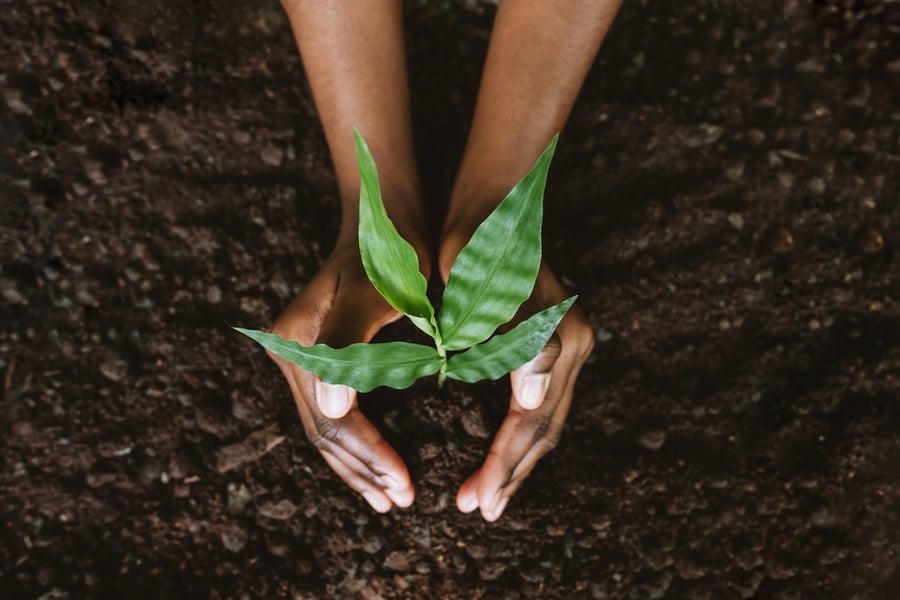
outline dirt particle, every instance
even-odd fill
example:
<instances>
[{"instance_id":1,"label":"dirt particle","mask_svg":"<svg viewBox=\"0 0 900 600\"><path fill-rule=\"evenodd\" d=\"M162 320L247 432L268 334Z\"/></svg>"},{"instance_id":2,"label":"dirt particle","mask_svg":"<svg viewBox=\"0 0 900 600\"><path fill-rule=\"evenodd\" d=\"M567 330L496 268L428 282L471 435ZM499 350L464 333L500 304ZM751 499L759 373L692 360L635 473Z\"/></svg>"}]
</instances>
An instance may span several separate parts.
<instances>
[{"instance_id":1,"label":"dirt particle","mask_svg":"<svg viewBox=\"0 0 900 600\"><path fill-rule=\"evenodd\" d=\"M216 451L216 468L219 473L223 473L242 465L259 459L284 441L285 437L278 434L274 425L258 431L251 434L241 442L224 447Z\"/></svg>"},{"instance_id":2,"label":"dirt particle","mask_svg":"<svg viewBox=\"0 0 900 600\"><path fill-rule=\"evenodd\" d=\"M113 382L119 382L126 376L128 366L126 361L116 357L106 359L99 368L102 375Z\"/></svg>"},{"instance_id":3,"label":"dirt particle","mask_svg":"<svg viewBox=\"0 0 900 600\"><path fill-rule=\"evenodd\" d=\"M246 544L248 536L244 529L235 524L230 524L220 533L221 540L226 549L234 553L238 553L242 551Z\"/></svg>"},{"instance_id":4,"label":"dirt particle","mask_svg":"<svg viewBox=\"0 0 900 600\"><path fill-rule=\"evenodd\" d=\"M638 443L645 448L655 451L660 449L664 444L666 440L666 433L661 430L651 430L640 435L637 439Z\"/></svg>"},{"instance_id":5,"label":"dirt particle","mask_svg":"<svg viewBox=\"0 0 900 600\"><path fill-rule=\"evenodd\" d=\"M468 544L465 549L467 554L472 558L477 561L483 560L488 554L488 549L484 546L477 544Z\"/></svg>"},{"instance_id":6,"label":"dirt particle","mask_svg":"<svg viewBox=\"0 0 900 600\"><path fill-rule=\"evenodd\" d=\"M239 486L233 483L228 486L227 508L230 513L236 515L242 513L254 496L247 486L242 483Z\"/></svg>"},{"instance_id":7,"label":"dirt particle","mask_svg":"<svg viewBox=\"0 0 900 600\"><path fill-rule=\"evenodd\" d=\"M221 289L217 286L211 286L207 291L206 295L207 301L211 304L217 304L221 302L222 298L222 293Z\"/></svg>"},{"instance_id":8,"label":"dirt particle","mask_svg":"<svg viewBox=\"0 0 900 600\"><path fill-rule=\"evenodd\" d=\"M506 570L506 564L499 562L492 562L479 567L479 575L482 580L487 581L493 581L499 578Z\"/></svg>"},{"instance_id":9,"label":"dirt particle","mask_svg":"<svg viewBox=\"0 0 900 600\"><path fill-rule=\"evenodd\" d=\"M808 184L808 189L812 194L817 195L823 195L826 189L826 185L823 179L819 177L817 177L810 180Z\"/></svg>"},{"instance_id":10,"label":"dirt particle","mask_svg":"<svg viewBox=\"0 0 900 600\"><path fill-rule=\"evenodd\" d=\"M463 413L461 417L461 423L465 432L472 436L483 439L489 438L491 434L487 429L483 421L480 411L476 408L471 408Z\"/></svg>"},{"instance_id":11,"label":"dirt particle","mask_svg":"<svg viewBox=\"0 0 900 600\"><path fill-rule=\"evenodd\" d=\"M374 554L381 550L383 546L383 540L380 536L376 535L371 535L366 537L363 541L362 548L366 553L370 554Z\"/></svg>"},{"instance_id":12,"label":"dirt particle","mask_svg":"<svg viewBox=\"0 0 900 600\"><path fill-rule=\"evenodd\" d=\"M766 139L766 135L763 131L754 128L748 131L747 136L748 140L754 145L759 145L763 143Z\"/></svg>"},{"instance_id":13,"label":"dirt particle","mask_svg":"<svg viewBox=\"0 0 900 600\"><path fill-rule=\"evenodd\" d=\"M0 282L0 293L7 302L14 305L20 305L24 306L28 304L27 298L18 291L15 281L8 279L2 279Z\"/></svg>"},{"instance_id":14,"label":"dirt particle","mask_svg":"<svg viewBox=\"0 0 900 600\"><path fill-rule=\"evenodd\" d=\"M281 165L284 154L283 150L271 144L264 147L260 152L260 157L264 164L269 166L276 167Z\"/></svg>"},{"instance_id":15,"label":"dirt particle","mask_svg":"<svg viewBox=\"0 0 900 600\"><path fill-rule=\"evenodd\" d=\"M739 231L743 229L744 224L744 220L743 216L738 213L731 213L728 217L728 221L735 229Z\"/></svg>"},{"instance_id":16,"label":"dirt particle","mask_svg":"<svg viewBox=\"0 0 900 600\"><path fill-rule=\"evenodd\" d=\"M405 553L398 551L392 551L385 559L383 565L385 569L402 572L406 572L410 570L410 563L408 558Z\"/></svg>"},{"instance_id":17,"label":"dirt particle","mask_svg":"<svg viewBox=\"0 0 900 600\"><path fill-rule=\"evenodd\" d=\"M285 499L275 503L265 503L261 505L257 509L260 515L270 519L283 521L291 518L296 513L298 509L290 500Z\"/></svg>"}]
</instances>

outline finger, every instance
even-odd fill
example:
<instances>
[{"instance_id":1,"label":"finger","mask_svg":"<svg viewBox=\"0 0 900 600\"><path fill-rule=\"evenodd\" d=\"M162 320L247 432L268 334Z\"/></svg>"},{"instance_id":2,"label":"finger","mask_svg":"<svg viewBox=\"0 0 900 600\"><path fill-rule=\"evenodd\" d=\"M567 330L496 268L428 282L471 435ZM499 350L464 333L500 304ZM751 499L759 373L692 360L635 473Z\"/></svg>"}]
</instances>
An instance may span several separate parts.
<instances>
[{"instance_id":1,"label":"finger","mask_svg":"<svg viewBox=\"0 0 900 600\"><path fill-rule=\"evenodd\" d=\"M373 287L364 279L351 275L349 270L343 274L338 282L331 308L323 323L316 341L334 348L344 347L354 343L370 341L377 331L387 323L395 318L395 314ZM338 419L344 416L355 403L357 391L348 386L328 383L316 378L316 401L321 412L329 418Z\"/></svg>"},{"instance_id":2,"label":"finger","mask_svg":"<svg viewBox=\"0 0 900 600\"><path fill-rule=\"evenodd\" d=\"M512 398L510 411L500 428L479 475L476 492L482 515L487 521L493 521L501 516L509 499L521 485L541 457L547 454L555 445L569 409L577 370L565 360L557 360L546 396L551 400L535 410L523 410L517 406L517 402Z\"/></svg>"},{"instance_id":3,"label":"finger","mask_svg":"<svg viewBox=\"0 0 900 600\"><path fill-rule=\"evenodd\" d=\"M510 373L513 402L517 403L522 409L529 410L537 409L543 401L549 387L553 368L561 352L561 345L559 337L555 332L542 350L530 361Z\"/></svg>"},{"instance_id":4,"label":"finger","mask_svg":"<svg viewBox=\"0 0 900 600\"><path fill-rule=\"evenodd\" d=\"M356 400L356 391L348 386L332 384L323 381L319 378L315 376L315 395L317 404L320 411L327 417L333 419L340 419L348 413Z\"/></svg>"},{"instance_id":5,"label":"finger","mask_svg":"<svg viewBox=\"0 0 900 600\"><path fill-rule=\"evenodd\" d=\"M480 470L472 474L460 487L456 497L457 506L462 513L469 513L478 508L478 503L477 488L480 474Z\"/></svg>"},{"instance_id":6,"label":"finger","mask_svg":"<svg viewBox=\"0 0 900 600\"><path fill-rule=\"evenodd\" d=\"M393 505L391 499L380 489L370 483L353 471L341 460L329 452L323 450L321 453L323 457L335 473L337 473L346 484L352 489L360 494L370 505L376 512L383 513L388 512Z\"/></svg>"},{"instance_id":7,"label":"finger","mask_svg":"<svg viewBox=\"0 0 900 600\"><path fill-rule=\"evenodd\" d=\"M372 484L370 488L385 494L399 506L406 507L412 504L415 494L407 468L400 457L365 416L353 405L350 411L341 419L330 419L320 412L316 404L304 401L304 390L309 398L314 387L310 376L292 364L280 364L293 394L308 438L324 456L327 454L343 466L335 471L351 486L359 491L359 484L350 483L358 478ZM334 463L328 462L334 469Z\"/></svg>"}]
</instances>

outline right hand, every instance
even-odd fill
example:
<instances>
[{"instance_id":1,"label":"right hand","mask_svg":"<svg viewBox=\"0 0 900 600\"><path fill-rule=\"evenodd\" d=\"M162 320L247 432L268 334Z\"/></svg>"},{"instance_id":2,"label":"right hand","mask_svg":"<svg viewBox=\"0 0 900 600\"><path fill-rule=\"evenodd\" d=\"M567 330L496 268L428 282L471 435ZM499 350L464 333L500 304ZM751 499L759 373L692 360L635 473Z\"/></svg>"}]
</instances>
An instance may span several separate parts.
<instances>
[{"instance_id":1,"label":"right hand","mask_svg":"<svg viewBox=\"0 0 900 600\"><path fill-rule=\"evenodd\" d=\"M307 436L333 470L378 512L388 512L394 504L403 507L411 506L415 495L408 470L402 459L358 408L356 390L342 385L331 385L293 363L270 354L283 373L291 389ZM359 255L358 245L355 241L338 245L321 270L287 307L271 328L271 332L304 345L324 343L332 347L343 347L353 343L369 341L385 325L402 316L386 302L368 280Z\"/></svg>"}]
</instances>

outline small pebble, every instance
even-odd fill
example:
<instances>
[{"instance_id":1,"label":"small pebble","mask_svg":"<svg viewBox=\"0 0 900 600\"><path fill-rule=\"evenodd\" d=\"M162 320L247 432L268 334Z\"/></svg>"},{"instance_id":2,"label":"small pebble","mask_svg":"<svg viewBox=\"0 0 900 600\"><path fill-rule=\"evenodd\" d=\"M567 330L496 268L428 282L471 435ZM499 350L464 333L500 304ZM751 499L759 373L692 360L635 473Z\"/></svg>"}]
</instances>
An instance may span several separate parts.
<instances>
[{"instance_id":1,"label":"small pebble","mask_svg":"<svg viewBox=\"0 0 900 600\"><path fill-rule=\"evenodd\" d=\"M405 572L410 570L409 560L403 552L397 551L392 551L385 559L383 566L387 569L397 571Z\"/></svg>"},{"instance_id":2,"label":"small pebble","mask_svg":"<svg viewBox=\"0 0 900 600\"><path fill-rule=\"evenodd\" d=\"M650 450L656 451L660 449L664 444L666 440L666 433L661 430L651 430L640 435L637 440L640 445Z\"/></svg>"},{"instance_id":3,"label":"small pebble","mask_svg":"<svg viewBox=\"0 0 900 600\"><path fill-rule=\"evenodd\" d=\"M221 534L221 540L226 549L234 553L239 553L244 547L247 541L247 534L241 527L235 524L229 524Z\"/></svg>"},{"instance_id":4,"label":"small pebble","mask_svg":"<svg viewBox=\"0 0 900 600\"><path fill-rule=\"evenodd\" d=\"M222 293L221 289L217 286L213 286L208 289L206 295L207 301L212 304L218 304L222 299Z\"/></svg>"},{"instance_id":5,"label":"small pebble","mask_svg":"<svg viewBox=\"0 0 900 600\"><path fill-rule=\"evenodd\" d=\"M277 503L266 503L258 507L258 512L263 516L270 519L283 521L291 518L296 513L298 509L290 500L284 499Z\"/></svg>"}]
</instances>

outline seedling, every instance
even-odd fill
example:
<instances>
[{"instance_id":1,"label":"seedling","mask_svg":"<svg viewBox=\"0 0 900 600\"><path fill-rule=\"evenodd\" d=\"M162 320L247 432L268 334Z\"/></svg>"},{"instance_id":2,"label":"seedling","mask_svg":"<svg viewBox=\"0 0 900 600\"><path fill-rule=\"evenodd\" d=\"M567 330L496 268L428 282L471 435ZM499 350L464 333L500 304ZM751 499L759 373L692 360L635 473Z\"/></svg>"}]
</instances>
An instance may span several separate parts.
<instances>
[{"instance_id":1,"label":"seedling","mask_svg":"<svg viewBox=\"0 0 900 600\"><path fill-rule=\"evenodd\" d=\"M420 270L415 249L401 237L384 209L376 165L361 135L354 130L360 179L359 251L368 278L384 299L434 340L434 347L404 342L358 343L340 349L321 344L306 346L263 331L235 328L278 356L295 363L329 383L346 385L364 393L382 385L403 390L420 378L438 373L441 385L446 378L472 383L485 379L496 379L526 363L540 352L577 296L537 313L505 333L494 335L498 327L508 323L532 292L541 262L541 231L544 187L558 136L554 138L529 171L479 227L454 262L443 294L441 311L437 315L426 294L427 283Z\"/></svg>"}]
</instances>

